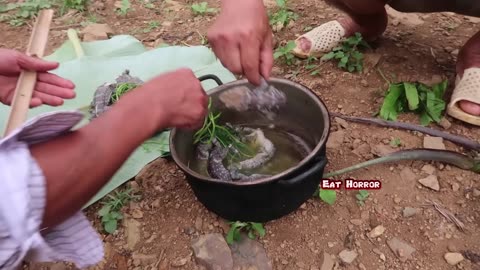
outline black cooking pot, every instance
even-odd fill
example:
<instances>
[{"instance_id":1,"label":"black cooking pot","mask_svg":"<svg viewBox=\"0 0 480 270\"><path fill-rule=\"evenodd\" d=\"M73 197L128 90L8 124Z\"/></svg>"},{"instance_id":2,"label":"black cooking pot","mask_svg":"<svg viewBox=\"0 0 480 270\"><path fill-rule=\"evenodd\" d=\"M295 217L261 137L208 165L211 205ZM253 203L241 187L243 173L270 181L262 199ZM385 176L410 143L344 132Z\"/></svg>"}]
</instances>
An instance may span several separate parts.
<instances>
[{"instance_id":1,"label":"black cooking pot","mask_svg":"<svg viewBox=\"0 0 480 270\"><path fill-rule=\"evenodd\" d=\"M180 168L186 174L187 180L198 200L208 209L226 220L237 221L265 222L279 218L288 214L297 209L314 194L317 189L327 162L325 150L330 128L330 122L328 112L325 105L311 90L300 84L284 79L272 78L268 82L287 95L287 102L274 120L275 126L301 137L310 145L315 146L312 152L296 166L274 176L249 182L228 182L214 179L201 174L191 169L188 165L194 156L193 138L194 132L175 129L172 129L170 136L170 151L173 159ZM255 110L240 113L226 108L218 98L220 93L230 88L243 85L254 88L246 79L224 84L215 76L208 75L199 78L200 80L213 79L220 85L207 93L212 100L212 111L217 112L222 112L221 123L260 125L269 125L271 121Z\"/></svg>"}]
</instances>

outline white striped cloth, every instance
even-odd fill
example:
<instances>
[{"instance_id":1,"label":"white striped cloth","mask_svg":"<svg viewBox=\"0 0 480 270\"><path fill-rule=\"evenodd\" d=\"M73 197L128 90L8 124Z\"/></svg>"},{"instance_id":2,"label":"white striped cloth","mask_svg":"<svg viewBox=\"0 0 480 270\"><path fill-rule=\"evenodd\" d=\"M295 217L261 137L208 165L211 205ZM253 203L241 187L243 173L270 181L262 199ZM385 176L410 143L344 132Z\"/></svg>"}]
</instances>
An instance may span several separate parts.
<instances>
[{"instance_id":1,"label":"white striped cloth","mask_svg":"<svg viewBox=\"0 0 480 270\"><path fill-rule=\"evenodd\" d=\"M30 153L28 145L50 140L70 130L81 121L84 116L81 112L73 111L66 111L43 114L32 119L0 141L0 269L16 269L24 261L40 262L57 261L74 262L78 268L85 268L99 263L103 257L103 244L98 235L84 215L80 211L58 226L50 228L42 234L40 228L46 204L46 181L42 171ZM69 196L66 190L64 196Z\"/></svg>"}]
</instances>

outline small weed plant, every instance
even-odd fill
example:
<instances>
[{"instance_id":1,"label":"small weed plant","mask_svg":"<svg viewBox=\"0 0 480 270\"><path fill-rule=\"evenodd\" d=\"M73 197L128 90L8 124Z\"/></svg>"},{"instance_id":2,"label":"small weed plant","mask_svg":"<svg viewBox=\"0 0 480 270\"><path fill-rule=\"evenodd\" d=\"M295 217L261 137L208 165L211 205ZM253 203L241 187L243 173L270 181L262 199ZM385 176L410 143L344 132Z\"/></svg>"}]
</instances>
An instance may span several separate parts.
<instances>
[{"instance_id":1,"label":"small weed plant","mask_svg":"<svg viewBox=\"0 0 480 270\"><path fill-rule=\"evenodd\" d=\"M367 200L369 196L369 192L365 190L359 190L357 194L356 193L357 203L361 206L363 206L364 205L366 200Z\"/></svg>"},{"instance_id":2,"label":"small weed plant","mask_svg":"<svg viewBox=\"0 0 480 270\"><path fill-rule=\"evenodd\" d=\"M306 61L305 70L310 71L310 75L314 76L320 73L319 65L313 63L319 60L315 57L311 56L309 57L308 57Z\"/></svg>"},{"instance_id":3,"label":"small weed plant","mask_svg":"<svg viewBox=\"0 0 480 270\"><path fill-rule=\"evenodd\" d=\"M108 201L102 203L103 207L98 211L98 214L101 218L101 222L105 231L110 234L114 233L118 227L118 221L124 217L121 212L121 208L129 202L135 200L139 198L139 196L134 194L131 189L127 189L123 191L115 191L114 194L108 194Z\"/></svg>"},{"instance_id":4,"label":"small weed plant","mask_svg":"<svg viewBox=\"0 0 480 270\"><path fill-rule=\"evenodd\" d=\"M120 7L117 8L117 14L118 14L122 16L126 16L129 11L131 11L131 4L129 0L121 0L121 4Z\"/></svg>"},{"instance_id":5,"label":"small weed plant","mask_svg":"<svg viewBox=\"0 0 480 270\"><path fill-rule=\"evenodd\" d=\"M394 147L398 147L401 146L401 140L399 138L395 138L391 140L390 145Z\"/></svg>"},{"instance_id":6,"label":"small weed plant","mask_svg":"<svg viewBox=\"0 0 480 270\"><path fill-rule=\"evenodd\" d=\"M157 21L153 21L149 22L147 27L144 29L143 30L144 33L148 33L159 27L160 23Z\"/></svg>"},{"instance_id":7,"label":"small weed plant","mask_svg":"<svg viewBox=\"0 0 480 270\"><path fill-rule=\"evenodd\" d=\"M39 11L43 9L47 9L53 7L53 2L49 0L27 0L21 3L0 4L0 13L4 13L15 10L17 11L14 13L2 14L0 17L0 21L8 21L10 25L15 26L21 26L25 24L29 20L38 15Z\"/></svg>"},{"instance_id":8,"label":"small weed plant","mask_svg":"<svg viewBox=\"0 0 480 270\"><path fill-rule=\"evenodd\" d=\"M61 15L65 14L68 10L77 10L82 12L86 10L86 7L88 3L88 0L26 0L26 1L15 3L4 3L4 1L0 1L0 21L8 21L10 25L15 26L21 26L27 23L31 19L38 15L39 11L43 9L47 9L55 7L59 7Z\"/></svg>"},{"instance_id":9,"label":"small weed plant","mask_svg":"<svg viewBox=\"0 0 480 270\"><path fill-rule=\"evenodd\" d=\"M241 238L241 234L242 232L246 232L248 237L251 239L255 239L258 237L264 237L266 232L262 223L248 222L243 222L238 221L234 222L230 222L230 229L226 237L226 241L228 244L232 244L235 242L239 241Z\"/></svg>"},{"instance_id":10,"label":"small weed plant","mask_svg":"<svg viewBox=\"0 0 480 270\"><path fill-rule=\"evenodd\" d=\"M283 59L284 63L288 65L292 65L294 63L295 57L292 53L292 51L295 47L296 45L294 41L290 41L284 46L279 47L275 50L274 55L274 59Z\"/></svg>"},{"instance_id":11,"label":"small weed plant","mask_svg":"<svg viewBox=\"0 0 480 270\"><path fill-rule=\"evenodd\" d=\"M213 14L217 12L217 9L208 7L208 3L206 2L202 2L200 3L196 3L192 4L191 9L194 15L196 16L200 15L202 16L208 14Z\"/></svg>"},{"instance_id":12,"label":"small weed plant","mask_svg":"<svg viewBox=\"0 0 480 270\"><path fill-rule=\"evenodd\" d=\"M63 3L61 9L61 14L67 13L66 12L66 11L71 9L73 10L77 10L82 12L85 11L87 4L88 0L63 0Z\"/></svg>"},{"instance_id":13,"label":"small weed plant","mask_svg":"<svg viewBox=\"0 0 480 270\"><path fill-rule=\"evenodd\" d=\"M341 46L336 47L332 49L332 51L324 55L321 60L325 61L334 60L338 61L338 67L352 73L356 71L361 73L363 70L363 64L364 56L360 49L366 48L370 47L364 40L360 33L356 33L356 34L350 37L343 42Z\"/></svg>"},{"instance_id":14,"label":"small weed plant","mask_svg":"<svg viewBox=\"0 0 480 270\"><path fill-rule=\"evenodd\" d=\"M286 26L292 21L294 21L298 19L298 15L292 11L288 9L287 4L287 0L276 0L276 3L278 7L278 9L276 12L269 14L269 22L272 27L281 28L285 27Z\"/></svg>"}]
</instances>

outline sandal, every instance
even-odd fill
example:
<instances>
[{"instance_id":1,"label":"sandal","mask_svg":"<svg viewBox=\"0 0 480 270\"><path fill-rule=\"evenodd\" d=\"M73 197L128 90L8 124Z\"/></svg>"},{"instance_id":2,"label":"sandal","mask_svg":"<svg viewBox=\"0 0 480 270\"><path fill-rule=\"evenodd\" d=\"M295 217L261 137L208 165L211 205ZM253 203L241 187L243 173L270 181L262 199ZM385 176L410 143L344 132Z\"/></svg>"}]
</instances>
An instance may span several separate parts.
<instances>
[{"instance_id":1,"label":"sandal","mask_svg":"<svg viewBox=\"0 0 480 270\"><path fill-rule=\"evenodd\" d=\"M300 58L307 58L311 56L316 57L322 56L324 54L329 52L338 45L344 39L345 35L345 30L338 21L331 21L317 27L305 34L297 38L295 42L297 46L292 50L292 54ZM309 52L304 52L300 47L299 40L302 38L307 38L311 43L311 47Z\"/></svg>"},{"instance_id":2,"label":"sandal","mask_svg":"<svg viewBox=\"0 0 480 270\"><path fill-rule=\"evenodd\" d=\"M471 115L465 112L459 107L458 102L463 100L472 102L480 105L480 68L469 68L464 71L463 77L457 76L455 85L456 85L452 95L451 100L447 108L447 113L451 116L459 120L478 126L480 126L480 116Z\"/></svg>"}]
</instances>

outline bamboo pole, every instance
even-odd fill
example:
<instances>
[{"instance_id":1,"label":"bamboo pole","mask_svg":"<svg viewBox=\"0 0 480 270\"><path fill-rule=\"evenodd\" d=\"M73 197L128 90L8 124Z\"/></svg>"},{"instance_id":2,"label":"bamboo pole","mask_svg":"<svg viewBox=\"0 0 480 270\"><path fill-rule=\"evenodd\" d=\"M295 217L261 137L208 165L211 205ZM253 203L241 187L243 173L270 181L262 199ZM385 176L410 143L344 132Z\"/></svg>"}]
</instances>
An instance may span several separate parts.
<instances>
[{"instance_id":1,"label":"bamboo pole","mask_svg":"<svg viewBox=\"0 0 480 270\"><path fill-rule=\"evenodd\" d=\"M37 73L33 71L22 70L17 83L13 99L11 108L4 135L6 136L11 132L23 124L26 120L30 103L37 78ZM39 58L43 57L47 43L50 26L53 16L54 11L50 9L40 11L34 26L27 48L26 54L30 56Z\"/></svg>"}]
</instances>

